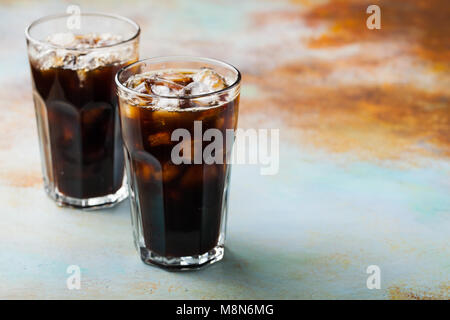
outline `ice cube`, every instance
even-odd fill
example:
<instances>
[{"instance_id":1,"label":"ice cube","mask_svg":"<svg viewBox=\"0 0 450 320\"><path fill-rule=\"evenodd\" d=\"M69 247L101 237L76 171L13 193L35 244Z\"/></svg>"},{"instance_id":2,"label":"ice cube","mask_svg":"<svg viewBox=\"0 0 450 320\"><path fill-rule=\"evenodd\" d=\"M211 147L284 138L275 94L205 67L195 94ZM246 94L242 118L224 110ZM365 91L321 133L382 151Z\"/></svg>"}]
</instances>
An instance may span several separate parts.
<instances>
[{"instance_id":1,"label":"ice cube","mask_svg":"<svg viewBox=\"0 0 450 320\"><path fill-rule=\"evenodd\" d=\"M85 125L91 125L105 117L108 109L109 108L105 105L97 104L92 107L81 111L81 116L82 124Z\"/></svg>"},{"instance_id":2,"label":"ice cube","mask_svg":"<svg viewBox=\"0 0 450 320\"><path fill-rule=\"evenodd\" d=\"M133 119L139 119L140 114L139 109L140 108L136 107L126 104L122 104L124 105L121 105L120 110L122 113L122 115L128 118Z\"/></svg>"},{"instance_id":3,"label":"ice cube","mask_svg":"<svg viewBox=\"0 0 450 320\"><path fill-rule=\"evenodd\" d=\"M169 72L164 72L160 73L160 77L166 80L176 83L180 85L185 86L192 82L192 74L190 73L179 71L167 71Z\"/></svg>"},{"instance_id":4,"label":"ice cube","mask_svg":"<svg viewBox=\"0 0 450 320\"><path fill-rule=\"evenodd\" d=\"M151 88L153 93L158 95L165 96L169 96L174 95L174 93L169 87L162 85L152 85Z\"/></svg>"},{"instance_id":5,"label":"ice cube","mask_svg":"<svg viewBox=\"0 0 450 320\"><path fill-rule=\"evenodd\" d=\"M193 76L194 83L195 82L200 82L206 86L209 90L209 92L212 92L224 89L226 86L226 82L224 78L219 74L213 70L209 68L204 68Z\"/></svg>"},{"instance_id":6,"label":"ice cube","mask_svg":"<svg viewBox=\"0 0 450 320\"><path fill-rule=\"evenodd\" d=\"M99 46L108 46L113 45L119 42L123 39L121 35L119 35L108 33L104 33L97 36L97 40L96 45Z\"/></svg>"},{"instance_id":7,"label":"ice cube","mask_svg":"<svg viewBox=\"0 0 450 320\"><path fill-rule=\"evenodd\" d=\"M72 130L68 127L64 127L63 130L63 142L67 144L67 143L71 143L75 135L73 130Z\"/></svg>"},{"instance_id":8,"label":"ice cube","mask_svg":"<svg viewBox=\"0 0 450 320\"><path fill-rule=\"evenodd\" d=\"M35 55L31 57L31 59L35 59L36 62L39 67L43 69L49 69L55 65L57 64L57 57L56 52L52 49L50 50L46 50L41 52L37 52Z\"/></svg>"},{"instance_id":9,"label":"ice cube","mask_svg":"<svg viewBox=\"0 0 450 320\"><path fill-rule=\"evenodd\" d=\"M125 85L130 88L140 92L156 95L152 101L153 104L157 109L164 110L182 109L194 107L210 107L216 105L220 102L216 95L210 95L193 100L189 99L183 99L183 97L190 96L194 96L211 93L225 88L226 84L225 79L220 75L211 69L205 68L196 73L192 72L183 72L163 71L152 73L145 73L131 77L126 81ZM141 83L146 82L145 86Z\"/></svg>"},{"instance_id":10,"label":"ice cube","mask_svg":"<svg viewBox=\"0 0 450 320\"><path fill-rule=\"evenodd\" d=\"M150 146L154 147L157 146L170 144L171 142L170 134L167 132L158 132L160 133L153 134L148 136L148 141Z\"/></svg>"},{"instance_id":11,"label":"ice cube","mask_svg":"<svg viewBox=\"0 0 450 320\"><path fill-rule=\"evenodd\" d=\"M136 151L131 154L132 161L132 165L135 170L138 180L145 183L153 182L154 183L162 180L162 168L159 160L154 157L150 154L145 151Z\"/></svg>"},{"instance_id":12,"label":"ice cube","mask_svg":"<svg viewBox=\"0 0 450 320\"><path fill-rule=\"evenodd\" d=\"M146 80L147 83L151 83L151 87L152 93L160 96L177 97L183 89L183 86L168 80L163 79L159 77L154 77ZM164 109L179 108L179 100L177 99L164 98L160 97L162 98L155 99L155 105L159 108Z\"/></svg>"},{"instance_id":13,"label":"ice cube","mask_svg":"<svg viewBox=\"0 0 450 320\"><path fill-rule=\"evenodd\" d=\"M56 33L49 36L48 36L47 40L49 43L57 46L66 47L70 46L71 44L75 44L75 35L72 33Z\"/></svg>"},{"instance_id":14,"label":"ice cube","mask_svg":"<svg viewBox=\"0 0 450 320\"><path fill-rule=\"evenodd\" d=\"M180 185L184 188L189 188L207 183L215 183L218 175L218 166L214 164L210 165L190 165L183 175L181 179Z\"/></svg>"},{"instance_id":15,"label":"ice cube","mask_svg":"<svg viewBox=\"0 0 450 320\"><path fill-rule=\"evenodd\" d=\"M148 89L146 82L143 82L141 83L134 88L134 90L140 93L148 93L149 90Z\"/></svg>"},{"instance_id":16,"label":"ice cube","mask_svg":"<svg viewBox=\"0 0 450 320\"><path fill-rule=\"evenodd\" d=\"M159 130L163 131L167 130L167 127L174 126L176 126L179 120L180 114L176 112L173 112L176 110L169 110L161 108L158 108L151 112L151 116L152 126L155 130Z\"/></svg>"},{"instance_id":17,"label":"ice cube","mask_svg":"<svg viewBox=\"0 0 450 320\"><path fill-rule=\"evenodd\" d=\"M177 96L184 87L181 85L166 79L162 78L158 76L153 77L145 79L147 83L151 85L152 90L154 94L165 96Z\"/></svg>"},{"instance_id":18,"label":"ice cube","mask_svg":"<svg viewBox=\"0 0 450 320\"><path fill-rule=\"evenodd\" d=\"M73 54L67 53L63 56L62 63L66 68L73 68L76 66L77 62L77 56Z\"/></svg>"},{"instance_id":19,"label":"ice cube","mask_svg":"<svg viewBox=\"0 0 450 320\"><path fill-rule=\"evenodd\" d=\"M57 68L61 67L74 70L81 69L92 70L102 66L128 60L135 54L135 50L132 44L92 51L88 50L84 51L84 49L106 46L114 44L121 41L120 35L104 34L97 34L75 35L71 33L56 33L47 37L46 41L50 44L60 48L51 48L37 44L30 45L29 54L31 59L39 68L44 69ZM71 50L76 48L77 51Z\"/></svg>"},{"instance_id":20,"label":"ice cube","mask_svg":"<svg viewBox=\"0 0 450 320\"><path fill-rule=\"evenodd\" d=\"M159 98L157 99L155 99L155 106L160 109L167 109L165 110L171 109L175 109L179 108L179 100L177 99Z\"/></svg>"},{"instance_id":21,"label":"ice cube","mask_svg":"<svg viewBox=\"0 0 450 320\"><path fill-rule=\"evenodd\" d=\"M182 93L184 95L199 95L211 92L210 89L207 84L206 84L202 82L191 82L191 83L187 85L183 88Z\"/></svg>"},{"instance_id":22,"label":"ice cube","mask_svg":"<svg viewBox=\"0 0 450 320\"><path fill-rule=\"evenodd\" d=\"M185 172L184 172L180 182L181 187L186 188L190 188L194 186L200 185L200 187L203 180L202 167L201 165L190 165Z\"/></svg>"},{"instance_id":23,"label":"ice cube","mask_svg":"<svg viewBox=\"0 0 450 320\"><path fill-rule=\"evenodd\" d=\"M140 179L144 180L145 182L149 182L153 180L161 180L162 175L161 170L150 164L145 162L137 162L137 175L138 175Z\"/></svg>"},{"instance_id":24,"label":"ice cube","mask_svg":"<svg viewBox=\"0 0 450 320\"><path fill-rule=\"evenodd\" d=\"M81 87L85 86L84 85L85 79L86 81L86 76L87 70L85 69L76 69L76 71L79 81Z\"/></svg>"},{"instance_id":25,"label":"ice cube","mask_svg":"<svg viewBox=\"0 0 450 320\"><path fill-rule=\"evenodd\" d=\"M178 166L168 162L163 164L162 171L163 181L166 183L172 180L177 177L181 170L179 166Z\"/></svg>"}]
</instances>

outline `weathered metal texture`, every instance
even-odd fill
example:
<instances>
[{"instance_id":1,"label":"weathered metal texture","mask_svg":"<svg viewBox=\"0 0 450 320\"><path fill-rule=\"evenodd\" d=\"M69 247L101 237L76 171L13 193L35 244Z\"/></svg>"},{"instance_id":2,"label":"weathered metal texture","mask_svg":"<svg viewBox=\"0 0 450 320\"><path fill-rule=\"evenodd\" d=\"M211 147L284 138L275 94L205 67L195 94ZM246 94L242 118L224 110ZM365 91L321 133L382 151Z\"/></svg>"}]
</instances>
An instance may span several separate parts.
<instances>
[{"instance_id":1,"label":"weathered metal texture","mask_svg":"<svg viewBox=\"0 0 450 320\"><path fill-rule=\"evenodd\" d=\"M103 11L123 14L137 20L142 26L141 57L175 54L187 54L214 57L235 64L243 73L240 126L244 128L280 128L280 174L262 177L257 166L235 166L233 170L227 247L224 261L200 272L170 273L144 265L133 248L128 203L96 213L57 208L42 191L37 137L23 30L34 19L46 14L65 11L67 3L4 1L0 7L0 101L2 108L0 150L1 163L0 182L0 298L136 298L140 299L303 298L448 299L450 284L450 103L450 58L448 28L450 5L447 0L425 1L377 1L381 8L381 30L367 30L366 23L368 1L204 1L97 1L80 1L83 11ZM82 290L68 290L66 286L66 267L73 264L82 268ZM368 290L366 269L370 264L381 267L381 290Z\"/></svg>"}]
</instances>

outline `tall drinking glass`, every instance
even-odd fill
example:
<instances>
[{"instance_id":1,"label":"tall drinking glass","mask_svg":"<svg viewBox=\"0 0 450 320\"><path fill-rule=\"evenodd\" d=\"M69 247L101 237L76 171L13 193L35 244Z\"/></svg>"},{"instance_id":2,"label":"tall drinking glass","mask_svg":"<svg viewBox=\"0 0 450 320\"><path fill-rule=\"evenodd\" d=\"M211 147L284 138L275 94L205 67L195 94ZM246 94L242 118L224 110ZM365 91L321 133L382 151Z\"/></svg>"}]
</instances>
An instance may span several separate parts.
<instances>
[{"instance_id":1,"label":"tall drinking glass","mask_svg":"<svg viewBox=\"0 0 450 320\"><path fill-rule=\"evenodd\" d=\"M164 57L144 60L123 68L116 77L127 170L130 192L134 240L142 260L146 263L172 269L194 269L221 260L223 256L230 170L229 160L238 118L238 109L241 77L239 71L231 65L212 59L188 57Z\"/></svg>"},{"instance_id":2,"label":"tall drinking glass","mask_svg":"<svg viewBox=\"0 0 450 320\"><path fill-rule=\"evenodd\" d=\"M45 190L50 197L60 205L82 208L94 208L110 206L126 198L128 194L124 172L124 159L114 79L116 72L122 67L138 60L139 26L129 19L114 15L85 13L78 16L64 14L44 17L32 23L26 30L27 45L33 83L33 96L36 114Z\"/></svg>"}]
</instances>

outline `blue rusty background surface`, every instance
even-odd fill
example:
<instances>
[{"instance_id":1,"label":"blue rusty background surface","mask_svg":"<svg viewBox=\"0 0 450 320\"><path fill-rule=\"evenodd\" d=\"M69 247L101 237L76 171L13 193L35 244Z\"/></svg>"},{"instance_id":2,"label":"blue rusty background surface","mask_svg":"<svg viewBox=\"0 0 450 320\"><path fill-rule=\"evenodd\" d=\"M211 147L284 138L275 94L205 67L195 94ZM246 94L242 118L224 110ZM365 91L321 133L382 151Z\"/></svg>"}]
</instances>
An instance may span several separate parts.
<instances>
[{"instance_id":1,"label":"blue rusty background surface","mask_svg":"<svg viewBox=\"0 0 450 320\"><path fill-rule=\"evenodd\" d=\"M448 299L450 284L450 103L450 41L448 35L450 4L445 0L373 1L382 7L382 30L370 31L365 27L366 9L372 1L264 1L250 0L170 1L78 1L83 11L102 11L121 14L135 19L142 26L141 57L175 54L199 55L222 59L236 65L243 73L240 124L241 128L280 128L280 174L261 177L258 167L237 165L233 168L227 247L224 261L200 272L170 273L142 264L133 246L128 201L112 209L92 213L58 208L45 196L42 186L37 138L23 30L27 24L40 16L64 11L70 2L42 1L0 1L0 102L2 106L0 152L0 298L60 298L215 299L313 298L414 299ZM66 286L66 267L73 264L82 268L82 290L68 290ZM381 290L369 290L366 286L366 267L377 264L381 269Z\"/></svg>"}]
</instances>

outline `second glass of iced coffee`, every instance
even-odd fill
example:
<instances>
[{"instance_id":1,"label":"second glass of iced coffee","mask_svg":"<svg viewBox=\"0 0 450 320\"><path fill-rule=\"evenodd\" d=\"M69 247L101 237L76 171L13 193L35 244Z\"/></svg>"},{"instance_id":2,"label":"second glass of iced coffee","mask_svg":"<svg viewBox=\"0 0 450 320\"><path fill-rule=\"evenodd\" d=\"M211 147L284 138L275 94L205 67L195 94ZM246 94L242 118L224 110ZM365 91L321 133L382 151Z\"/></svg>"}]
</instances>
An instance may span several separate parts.
<instances>
[{"instance_id":1,"label":"second glass of iced coffee","mask_svg":"<svg viewBox=\"0 0 450 320\"><path fill-rule=\"evenodd\" d=\"M131 200L133 229L135 244L144 262L171 269L194 269L219 261L223 257L230 171L229 161L238 117L239 94L241 77L239 71L231 65L212 59L188 57L165 57L144 60L123 68L116 76L118 90L120 114Z\"/></svg>"},{"instance_id":2,"label":"second glass of iced coffee","mask_svg":"<svg viewBox=\"0 0 450 320\"><path fill-rule=\"evenodd\" d=\"M76 17L66 14L44 17L32 23L26 30L27 43L33 83L33 96L36 114L45 190L49 196L61 205L87 209L111 206L127 197L128 191L124 178L124 159L114 79L116 72L122 67L138 60L139 26L129 19L114 15L84 13Z\"/></svg>"}]
</instances>

